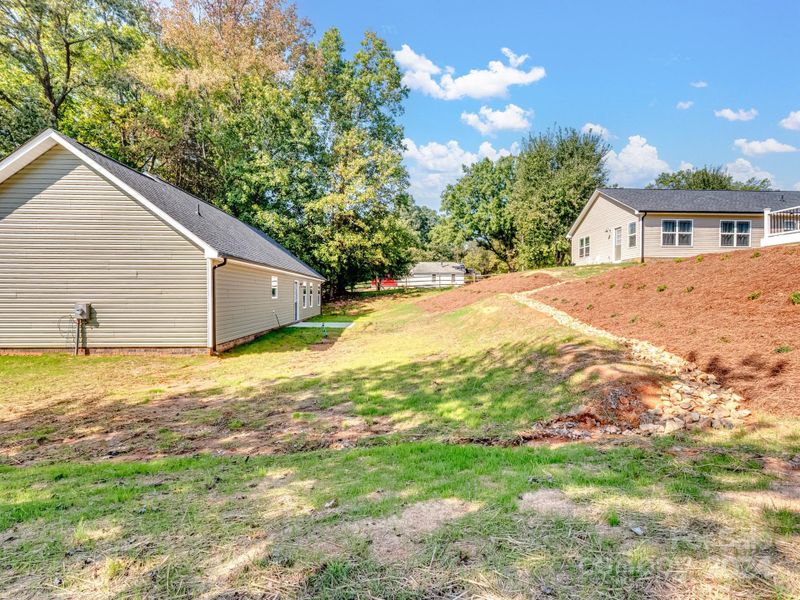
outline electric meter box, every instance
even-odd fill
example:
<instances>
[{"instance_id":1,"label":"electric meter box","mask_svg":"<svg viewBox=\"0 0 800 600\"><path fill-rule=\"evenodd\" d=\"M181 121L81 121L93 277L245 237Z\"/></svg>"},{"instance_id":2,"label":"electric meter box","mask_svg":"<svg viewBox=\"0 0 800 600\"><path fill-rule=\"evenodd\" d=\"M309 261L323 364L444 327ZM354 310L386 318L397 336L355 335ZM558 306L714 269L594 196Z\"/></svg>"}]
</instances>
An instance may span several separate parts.
<instances>
[{"instance_id":1,"label":"electric meter box","mask_svg":"<svg viewBox=\"0 0 800 600\"><path fill-rule=\"evenodd\" d=\"M75 303L73 311L73 317L76 319L85 320L89 320L91 312L91 303L82 302L80 303Z\"/></svg>"}]
</instances>

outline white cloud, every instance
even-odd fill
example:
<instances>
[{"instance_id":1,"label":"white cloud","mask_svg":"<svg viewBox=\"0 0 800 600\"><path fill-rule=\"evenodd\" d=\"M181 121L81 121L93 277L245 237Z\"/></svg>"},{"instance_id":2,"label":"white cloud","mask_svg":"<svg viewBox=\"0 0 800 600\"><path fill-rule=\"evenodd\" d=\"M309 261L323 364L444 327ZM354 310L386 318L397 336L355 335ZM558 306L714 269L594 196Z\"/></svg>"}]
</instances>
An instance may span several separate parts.
<instances>
[{"instance_id":1,"label":"white cloud","mask_svg":"<svg viewBox=\"0 0 800 600\"><path fill-rule=\"evenodd\" d=\"M695 166L691 163L685 161L681 161L678 170L693 170Z\"/></svg>"},{"instance_id":2,"label":"white cloud","mask_svg":"<svg viewBox=\"0 0 800 600\"><path fill-rule=\"evenodd\" d=\"M731 121L749 121L753 119L758 115L758 111L753 108L746 110L740 108L736 111L729 108L725 108L723 109L714 111L715 116Z\"/></svg>"},{"instance_id":3,"label":"white cloud","mask_svg":"<svg viewBox=\"0 0 800 600\"><path fill-rule=\"evenodd\" d=\"M746 181L751 178L762 179L768 179L774 186L774 175L753 165L747 159L739 158L734 161L725 165L726 172L736 180L741 181Z\"/></svg>"},{"instance_id":4,"label":"white cloud","mask_svg":"<svg viewBox=\"0 0 800 600\"><path fill-rule=\"evenodd\" d=\"M695 88L704 88L708 87L708 83L706 81L700 80L698 81L690 82L690 84L689 85Z\"/></svg>"},{"instance_id":5,"label":"white cloud","mask_svg":"<svg viewBox=\"0 0 800 600\"><path fill-rule=\"evenodd\" d=\"M781 126L786 129L800 131L800 110L790 112L788 116L780 121Z\"/></svg>"},{"instance_id":6,"label":"white cloud","mask_svg":"<svg viewBox=\"0 0 800 600\"><path fill-rule=\"evenodd\" d=\"M509 59L509 64L513 67L519 67L529 58L529 54L518 55L509 49L504 47L500 51Z\"/></svg>"},{"instance_id":7,"label":"white cloud","mask_svg":"<svg viewBox=\"0 0 800 600\"><path fill-rule=\"evenodd\" d=\"M680 101L676 104L676 108L680 110L687 110L691 108L694 104L694 102L690 100L686 100L688 101Z\"/></svg>"},{"instance_id":8,"label":"white cloud","mask_svg":"<svg viewBox=\"0 0 800 600\"><path fill-rule=\"evenodd\" d=\"M477 113L462 112L461 116L461 120L478 131L483 135L490 135L497 131L506 130L525 130L529 128L531 124L528 117L532 115L532 111L525 110L518 106L513 104L508 104L504 110L494 110L486 106L482 106Z\"/></svg>"},{"instance_id":9,"label":"white cloud","mask_svg":"<svg viewBox=\"0 0 800 600\"><path fill-rule=\"evenodd\" d=\"M794 184L793 189L797 191L800 191L800 181L798 181L798 182Z\"/></svg>"},{"instance_id":10,"label":"white cloud","mask_svg":"<svg viewBox=\"0 0 800 600\"><path fill-rule=\"evenodd\" d=\"M612 137L610 131L605 127L599 124L588 122L583 125L581 132L585 134L592 133L600 136L603 140L608 140Z\"/></svg>"},{"instance_id":11,"label":"white cloud","mask_svg":"<svg viewBox=\"0 0 800 600\"><path fill-rule=\"evenodd\" d=\"M734 140L734 145L741 150L742 153L748 156L760 155L764 154L793 152L798 151L796 147L780 142L773 138L769 138L762 141L753 140L749 141L743 138Z\"/></svg>"},{"instance_id":12,"label":"white cloud","mask_svg":"<svg viewBox=\"0 0 800 600\"><path fill-rule=\"evenodd\" d=\"M463 149L457 141L451 140L444 144L436 142L419 145L407 137L404 141L405 148L404 157L409 169L411 192L415 200L430 206L438 207L441 193L448 184L453 183L460 177L463 171L462 166L468 166L484 158L493 160L519 152L519 146L516 142L509 148L495 149L490 142L483 142L477 152L470 152Z\"/></svg>"},{"instance_id":13,"label":"white cloud","mask_svg":"<svg viewBox=\"0 0 800 600\"><path fill-rule=\"evenodd\" d=\"M618 153L611 151L606 155L605 162L611 178L611 182L625 186L636 185L647 183L662 172L670 170L668 163L658 157L658 152L656 147L647 143L645 138L638 135L628 137L628 144Z\"/></svg>"},{"instance_id":14,"label":"white cloud","mask_svg":"<svg viewBox=\"0 0 800 600\"><path fill-rule=\"evenodd\" d=\"M529 85L545 77L546 73L544 67L536 66L526 71L519 68L527 59L528 55L517 55L505 47L502 51L509 61L508 66L500 61L490 61L487 69L473 69L465 75L454 77L454 70L448 67L443 70L423 55L418 54L405 43L400 50L394 52L395 59L404 72L402 82L411 89L420 91L437 99L453 100L467 97L477 99L506 96L511 85ZM439 76L438 81L433 76Z\"/></svg>"}]
</instances>

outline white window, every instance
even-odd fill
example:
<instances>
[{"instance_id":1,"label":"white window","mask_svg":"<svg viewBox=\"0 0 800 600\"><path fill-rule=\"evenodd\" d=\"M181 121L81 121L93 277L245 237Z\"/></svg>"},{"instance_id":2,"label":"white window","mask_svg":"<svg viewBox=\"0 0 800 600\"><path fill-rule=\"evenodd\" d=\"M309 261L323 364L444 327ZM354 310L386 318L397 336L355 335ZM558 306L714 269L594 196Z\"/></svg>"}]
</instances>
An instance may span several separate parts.
<instances>
[{"instance_id":1,"label":"white window","mask_svg":"<svg viewBox=\"0 0 800 600\"><path fill-rule=\"evenodd\" d=\"M277 299L278 297L278 277L276 276L272 276L271 279L271 295L272 299Z\"/></svg>"},{"instance_id":2,"label":"white window","mask_svg":"<svg viewBox=\"0 0 800 600\"><path fill-rule=\"evenodd\" d=\"M313 282L309 284L309 307L313 308L314 304L314 293Z\"/></svg>"},{"instance_id":3,"label":"white window","mask_svg":"<svg viewBox=\"0 0 800 600\"><path fill-rule=\"evenodd\" d=\"M322 303L321 300L321 283L319 283L317 289L317 293L318 305L320 308Z\"/></svg>"},{"instance_id":4,"label":"white window","mask_svg":"<svg viewBox=\"0 0 800 600\"><path fill-rule=\"evenodd\" d=\"M306 282L302 282L302 307L305 308L307 307L307 286Z\"/></svg>"},{"instance_id":5,"label":"white window","mask_svg":"<svg viewBox=\"0 0 800 600\"><path fill-rule=\"evenodd\" d=\"M590 237L586 236L579 239L579 258L588 257L590 254Z\"/></svg>"},{"instance_id":6,"label":"white window","mask_svg":"<svg viewBox=\"0 0 800 600\"><path fill-rule=\"evenodd\" d=\"M720 247L749 247L751 244L751 221L747 220L720 220Z\"/></svg>"},{"instance_id":7,"label":"white window","mask_svg":"<svg viewBox=\"0 0 800 600\"><path fill-rule=\"evenodd\" d=\"M451 284L454 285L455 285L456 281L456 277L455 274L451 274Z\"/></svg>"},{"instance_id":8,"label":"white window","mask_svg":"<svg viewBox=\"0 0 800 600\"><path fill-rule=\"evenodd\" d=\"M436 282L436 274L432 274L431 276L432 278L432 282Z\"/></svg>"},{"instance_id":9,"label":"white window","mask_svg":"<svg viewBox=\"0 0 800 600\"><path fill-rule=\"evenodd\" d=\"M637 243L637 237L636 232L637 228L637 224L635 221L628 224L628 247L632 248L636 247Z\"/></svg>"},{"instance_id":10,"label":"white window","mask_svg":"<svg viewBox=\"0 0 800 600\"><path fill-rule=\"evenodd\" d=\"M662 221L662 246L693 246L693 220L684 220L668 219Z\"/></svg>"}]
</instances>

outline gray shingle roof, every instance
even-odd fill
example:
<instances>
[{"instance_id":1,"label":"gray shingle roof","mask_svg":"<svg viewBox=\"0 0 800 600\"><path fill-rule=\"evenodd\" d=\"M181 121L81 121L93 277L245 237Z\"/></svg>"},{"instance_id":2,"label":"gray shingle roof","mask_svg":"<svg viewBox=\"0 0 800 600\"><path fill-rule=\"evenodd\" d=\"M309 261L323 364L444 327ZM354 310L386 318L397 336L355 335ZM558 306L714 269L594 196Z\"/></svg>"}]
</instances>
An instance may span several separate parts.
<instances>
[{"instance_id":1,"label":"gray shingle roof","mask_svg":"<svg viewBox=\"0 0 800 600\"><path fill-rule=\"evenodd\" d=\"M464 265L460 263L432 261L433 262L419 262L411 269L410 274L436 274L440 273L445 274L460 273L464 273L466 270Z\"/></svg>"},{"instance_id":2,"label":"gray shingle roof","mask_svg":"<svg viewBox=\"0 0 800 600\"><path fill-rule=\"evenodd\" d=\"M60 133L61 138L140 194L224 257L238 259L317 278L323 278L320 274L261 231L241 221L208 203L164 181L138 172Z\"/></svg>"},{"instance_id":3,"label":"gray shingle roof","mask_svg":"<svg viewBox=\"0 0 800 600\"><path fill-rule=\"evenodd\" d=\"M800 206L800 192L792 191L771 191L765 192L710 190L668 190L617 188L601 188L601 193L618 201L635 210L650 212L728 213L761 213L766 208L773 210Z\"/></svg>"}]
</instances>

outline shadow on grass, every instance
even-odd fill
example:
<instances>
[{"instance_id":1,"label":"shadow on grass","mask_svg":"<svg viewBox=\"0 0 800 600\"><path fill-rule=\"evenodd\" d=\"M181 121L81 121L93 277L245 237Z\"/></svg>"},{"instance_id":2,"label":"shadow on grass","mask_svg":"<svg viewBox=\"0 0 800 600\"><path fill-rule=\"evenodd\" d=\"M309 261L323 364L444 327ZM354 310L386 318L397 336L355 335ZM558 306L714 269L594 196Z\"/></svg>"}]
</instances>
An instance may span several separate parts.
<instances>
[{"instance_id":1,"label":"shadow on grass","mask_svg":"<svg viewBox=\"0 0 800 600\"><path fill-rule=\"evenodd\" d=\"M405 590L415 565L426 564L432 590L453 581L469 586L461 548L479 544L470 561L482 571L495 570L524 583L527 577L578 597L593 597L592 590L617 598L616 590L640 590L669 575L672 564L684 558L731 551L729 532L721 531L713 516L721 509L718 492L765 489L770 480L754 463L733 454L688 458L651 447L623 446L600 451L584 445L510 449L418 443L336 452L325 451L278 457L230 458L194 457L135 463L60 464L47 467L0 468L0 530L5 541L0 548L0 562L6 566L5 582L62 571L81 581L86 565L114 556L142 570L134 584L156 596L165 592L153 565L174 564L174 574L193 595L206 589L215 558L208 549L228 548L217 561L235 551L257 531L266 534L271 544L254 557L245 577L282 578L315 597L331 590L365 591L373 582L385 586L376 591ZM345 545L344 551L332 551L327 543L341 535L343 524L386 517L423 500L457 498L480 506L480 511L441 528L415 546L413 559L391 568L374 562L368 544ZM568 491L587 507L596 502L619 505L625 531L632 523L645 528L647 553L633 552L614 537L604 537L591 517L517 513L519 495L543 487ZM768 546L750 547L740 540L738 557L730 563L745 578L745 553L771 552L771 560L782 561ZM675 512L696 509L699 515L676 522ZM663 511L646 508L653 498L664 505ZM225 585L247 587L240 578Z\"/></svg>"}]
</instances>

